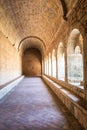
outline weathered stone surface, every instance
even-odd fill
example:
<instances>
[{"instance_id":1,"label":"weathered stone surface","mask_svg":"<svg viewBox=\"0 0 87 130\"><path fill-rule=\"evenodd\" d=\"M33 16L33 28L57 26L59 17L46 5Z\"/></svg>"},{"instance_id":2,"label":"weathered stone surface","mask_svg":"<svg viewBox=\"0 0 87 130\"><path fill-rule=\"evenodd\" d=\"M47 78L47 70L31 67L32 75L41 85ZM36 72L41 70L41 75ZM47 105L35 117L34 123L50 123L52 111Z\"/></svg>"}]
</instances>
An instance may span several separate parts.
<instances>
[{"instance_id":1,"label":"weathered stone surface","mask_svg":"<svg viewBox=\"0 0 87 130\"><path fill-rule=\"evenodd\" d=\"M84 129L70 113L64 106L61 102L61 101L57 99L57 98L51 90L47 88L47 87L42 81L40 78L26 78L22 80L22 81L7 97L7 98L2 100L4 101L0 103L0 130L40 130L84 130Z\"/></svg>"},{"instance_id":2,"label":"weathered stone surface","mask_svg":"<svg viewBox=\"0 0 87 130\"><path fill-rule=\"evenodd\" d=\"M21 67L22 64L21 63L21 57L17 51L12 45L6 37L0 32L0 86L16 78L20 76L22 72L21 69L22 65Z\"/></svg>"},{"instance_id":3,"label":"weathered stone surface","mask_svg":"<svg viewBox=\"0 0 87 130\"><path fill-rule=\"evenodd\" d=\"M49 44L51 42L52 38L60 25L62 18L62 9L60 1L54 0L50 1L50 0L47 1L47 0L27 0L13 0L11 1L7 0L3 0L1 1L0 2L0 27L3 32L11 41L11 42L16 44L17 47L18 45L18 44L21 40L27 36L37 36L43 40L46 44ZM7 26L4 26L5 25Z\"/></svg>"},{"instance_id":4,"label":"weathered stone surface","mask_svg":"<svg viewBox=\"0 0 87 130\"><path fill-rule=\"evenodd\" d=\"M66 89L65 89L51 80L45 76L43 76L43 79L47 84L54 92L63 103L69 110L76 118L80 123L80 125L81 123L83 127L87 130L87 122L86 124L87 120L87 104L86 106L87 102L87 101L82 100L81 98L77 97L77 95L75 95Z\"/></svg>"},{"instance_id":5,"label":"weathered stone surface","mask_svg":"<svg viewBox=\"0 0 87 130\"><path fill-rule=\"evenodd\" d=\"M11 81L20 76L23 69L27 71L28 66L29 64L29 73L34 71L32 71L33 64L34 65L36 65L36 62L30 63L32 64L28 63L26 59L30 59L30 55L28 58L23 59L17 51L19 47L19 51L26 51L26 49L31 48L31 47L36 48L41 51L43 58L43 65L42 70L44 66L44 60L49 54L50 53L52 58L52 53L54 48L56 52L56 60L58 61L57 53L58 51L58 46L60 42L62 42L64 47L65 63L65 81L58 81L58 76L56 79L59 84L65 88L63 89L67 89L71 92L72 92L84 100L87 100L87 0L61 0L64 2L65 1L65 5L67 9L66 19L64 21L63 16L64 14L62 6L60 0L0 0L0 54L0 85L2 85ZM83 58L83 68L84 66L83 73L84 81L81 82L84 87L78 88L75 86L71 85L68 83L67 56L67 51L70 35L73 29L78 29L83 40L82 43L82 47L81 51ZM83 115L84 111L81 107L86 107L86 103L81 104L83 103L79 102L77 105L81 105L82 106L78 108L82 110L81 111L77 109L77 107L75 103L75 101L71 102L71 100L70 100L55 87L52 86L53 91L57 94L62 101L67 107L74 115L85 128L87 128L87 117ZM21 61L25 62L25 67L21 67ZM0 128L4 128L3 124L1 124ZM68 129L66 125L65 124L64 129ZM35 67L35 74L37 71L39 72ZM35 61L35 56L34 59L31 55L31 59L32 57ZM57 67L56 66L58 72L58 65ZM20 48L19 46L21 43ZM41 67L41 63L40 66L38 67ZM15 48L16 46L17 50ZM14 108L13 111L14 113ZM9 117L5 118L6 119Z\"/></svg>"}]
</instances>

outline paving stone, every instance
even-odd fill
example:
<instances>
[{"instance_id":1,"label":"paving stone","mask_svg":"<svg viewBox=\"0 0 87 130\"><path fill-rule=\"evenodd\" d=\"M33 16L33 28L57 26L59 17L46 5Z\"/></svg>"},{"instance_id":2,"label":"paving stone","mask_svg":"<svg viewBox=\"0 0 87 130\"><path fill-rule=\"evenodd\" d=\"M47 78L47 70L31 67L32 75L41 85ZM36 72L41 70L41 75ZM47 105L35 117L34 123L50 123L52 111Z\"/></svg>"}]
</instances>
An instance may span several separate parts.
<instances>
[{"instance_id":1,"label":"paving stone","mask_svg":"<svg viewBox=\"0 0 87 130\"><path fill-rule=\"evenodd\" d=\"M0 103L0 130L84 130L79 124L77 121L70 113L61 102L54 94L43 82L40 78L33 77L29 78L24 78L19 85L14 88L3 100L4 101Z\"/></svg>"}]
</instances>

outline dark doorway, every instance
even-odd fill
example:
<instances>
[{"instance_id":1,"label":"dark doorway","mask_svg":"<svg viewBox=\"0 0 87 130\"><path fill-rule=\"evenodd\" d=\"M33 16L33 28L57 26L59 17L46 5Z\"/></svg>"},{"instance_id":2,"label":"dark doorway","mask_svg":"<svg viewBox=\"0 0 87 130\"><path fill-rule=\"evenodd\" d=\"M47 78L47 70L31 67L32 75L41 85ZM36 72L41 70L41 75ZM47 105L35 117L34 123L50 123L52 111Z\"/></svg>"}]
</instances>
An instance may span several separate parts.
<instances>
[{"instance_id":1,"label":"dark doorway","mask_svg":"<svg viewBox=\"0 0 87 130\"><path fill-rule=\"evenodd\" d=\"M23 54L22 60L22 64L23 74L26 76L41 76L42 70L42 56L39 50L35 48L30 48L26 50Z\"/></svg>"}]
</instances>

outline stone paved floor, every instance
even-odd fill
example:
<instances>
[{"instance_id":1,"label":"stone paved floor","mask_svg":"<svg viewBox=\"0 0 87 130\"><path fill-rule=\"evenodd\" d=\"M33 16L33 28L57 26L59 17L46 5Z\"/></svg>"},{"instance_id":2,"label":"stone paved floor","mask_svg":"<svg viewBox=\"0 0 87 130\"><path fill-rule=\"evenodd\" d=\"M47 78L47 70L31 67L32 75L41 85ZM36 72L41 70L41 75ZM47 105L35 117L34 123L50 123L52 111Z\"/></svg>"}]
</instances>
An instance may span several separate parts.
<instances>
[{"instance_id":1,"label":"stone paved floor","mask_svg":"<svg viewBox=\"0 0 87 130\"><path fill-rule=\"evenodd\" d=\"M48 88L47 87L40 78L24 78L21 83L12 90L4 99L0 101L0 130L84 130L79 124L77 121L69 112L63 105L60 100L57 99L57 98L52 91Z\"/></svg>"}]
</instances>

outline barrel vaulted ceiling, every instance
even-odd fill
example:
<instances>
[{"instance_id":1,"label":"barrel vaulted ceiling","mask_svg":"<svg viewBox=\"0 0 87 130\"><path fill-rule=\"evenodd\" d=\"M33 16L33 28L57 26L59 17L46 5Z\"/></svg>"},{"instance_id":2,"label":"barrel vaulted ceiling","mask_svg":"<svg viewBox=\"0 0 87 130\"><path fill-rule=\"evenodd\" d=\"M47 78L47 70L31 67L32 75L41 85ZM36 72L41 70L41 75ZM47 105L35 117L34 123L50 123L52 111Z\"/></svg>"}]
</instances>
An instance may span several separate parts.
<instances>
[{"instance_id":1,"label":"barrel vaulted ceiling","mask_svg":"<svg viewBox=\"0 0 87 130\"><path fill-rule=\"evenodd\" d=\"M66 12L64 13L67 13L74 4L76 0L0 0L0 30L11 42L18 50L20 44L23 42L23 46L25 46L21 48L25 48L29 46L28 43L28 39L30 44L33 44L33 41L34 41L34 45L41 48L42 46L45 47L51 44L51 42L62 21L63 20L64 10L63 6L65 6ZM35 38L37 39L36 44L35 43ZM34 37L34 40L31 42L31 41ZM41 45L40 47L40 43L45 45ZM30 37L31 39L31 40L29 39ZM31 46L33 45L29 45Z\"/></svg>"}]
</instances>

